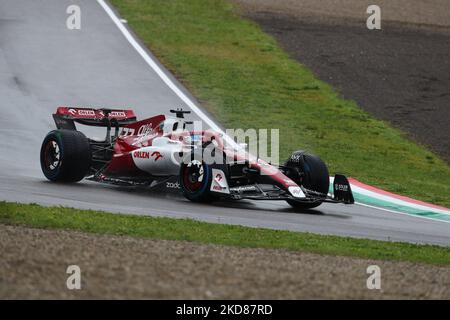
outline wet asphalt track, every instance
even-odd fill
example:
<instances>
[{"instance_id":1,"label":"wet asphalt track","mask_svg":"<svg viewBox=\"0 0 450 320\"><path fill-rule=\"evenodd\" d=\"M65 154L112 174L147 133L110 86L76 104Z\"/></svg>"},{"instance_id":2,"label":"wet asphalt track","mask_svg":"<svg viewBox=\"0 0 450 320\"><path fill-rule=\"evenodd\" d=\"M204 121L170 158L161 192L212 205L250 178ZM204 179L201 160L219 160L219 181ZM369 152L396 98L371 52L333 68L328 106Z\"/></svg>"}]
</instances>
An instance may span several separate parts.
<instances>
[{"instance_id":1,"label":"wet asphalt track","mask_svg":"<svg viewBox=\"0 0 450 320\"><path fill-rule=\"evenodd\" d=\"M39 151L41 142L46 133L54 128L51 114L58 105L118 107L123 106L132 106L139 118L167 112L171 108L185 105L161 80L129 43L98 3L93 0L78 1L52 0L35 1L29 0L1 0L0 5L0 98L0 200L4 200L97 209L116 212L175 217L187 217L205 221L320 233L434 244L450 245L450 224L377 210L357 205L349 206L327 204L306 213L295 213L286 203L277 201L261 202L248 201L219 203L212 205L202 205L191 203L179 196L155 193L145 189L125 188L86 182L73 185L58 185L47 182L41 173L39 165ZM81 30L67 30L66 25L66 8L72 4L80 5L82 12Z\"/></svg>"}]
</instances>

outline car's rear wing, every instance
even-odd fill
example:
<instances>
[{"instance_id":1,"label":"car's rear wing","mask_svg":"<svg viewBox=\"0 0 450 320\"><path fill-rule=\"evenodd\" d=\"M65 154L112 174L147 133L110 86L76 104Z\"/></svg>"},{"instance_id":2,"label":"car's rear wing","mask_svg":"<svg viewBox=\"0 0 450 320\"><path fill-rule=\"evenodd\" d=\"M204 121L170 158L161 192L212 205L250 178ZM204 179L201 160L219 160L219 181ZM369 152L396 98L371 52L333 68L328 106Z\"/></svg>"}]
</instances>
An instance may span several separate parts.
<instances>
[{"instance_id":1,"label":"car's rear wing","mask_svg":"<svg viewBox=\"0 0 450 320\"><path fill-rule=\"evenodd\" d=\"M56 113L53 114L54 121L58 129L76 130L75 122L86 125L92 126L109 127L107 128L116 127L120 127L134 122L137 120L133 110L121 109L107 109L103 108L99 109L80 107L70 107L62 106L57 108Z\"/></svg>"}]
</instances>

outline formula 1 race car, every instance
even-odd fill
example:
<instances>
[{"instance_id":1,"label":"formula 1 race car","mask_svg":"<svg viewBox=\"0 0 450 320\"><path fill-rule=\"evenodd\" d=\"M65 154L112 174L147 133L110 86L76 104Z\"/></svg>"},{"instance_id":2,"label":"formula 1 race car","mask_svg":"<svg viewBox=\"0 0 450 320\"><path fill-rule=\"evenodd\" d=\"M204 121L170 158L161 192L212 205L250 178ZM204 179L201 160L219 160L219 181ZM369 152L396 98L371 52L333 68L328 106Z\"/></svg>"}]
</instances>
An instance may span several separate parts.
<instances>
[{"instance_id":1,"label":"formula 1 race car","mask_svg":"<svg viewBox=\"0 0 450 320\"><path fill-rule=\"evenodd\" d=\"M239 150L224 143L224 133L208 130L187 130L193 123L184 119L184 115L191 112L180 109L170 111L175 116L158 115L138 122L133 110L120 110L85 108L59 107L53 116L57 129L48 133L42 144L40 158L42 171L49 180L57 182L77 182L84 178L95 181L120 185L160 187L179 189L188 200L199 202L206 202L221 198L265 200L286 200L291 206L301 209L313 208L324 202L337 202L350 204L354 202L350 184L344 175L335 175L333 186L333 196L329 195L329 177L327 165L318 157L303 151L294 152L282 166L275 166L249 154L246 150ZM84 134L76 129L75 123L106 128L106 137L102 139L87 138Z\"/></svg>"}]
</instances>

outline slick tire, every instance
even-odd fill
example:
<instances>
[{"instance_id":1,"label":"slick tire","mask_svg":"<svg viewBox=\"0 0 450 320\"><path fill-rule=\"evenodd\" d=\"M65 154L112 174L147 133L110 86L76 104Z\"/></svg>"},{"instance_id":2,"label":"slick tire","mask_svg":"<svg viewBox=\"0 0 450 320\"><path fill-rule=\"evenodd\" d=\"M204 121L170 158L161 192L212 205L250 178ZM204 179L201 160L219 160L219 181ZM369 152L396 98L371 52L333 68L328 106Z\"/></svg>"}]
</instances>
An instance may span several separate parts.
<instances>
[{"instance_id":1,"label":"slick tire","mask_svg":"<svg viewBox=\"0 0 450 320\"><path fill-rule=\"evenodd\" d=\"M324 194L323 198L325 198L329 188L329 173L326 164L317 156L309 154L304 151L297 151L292 154L290 158L286 161L285 166L293 169L289 175L288 175L293 181L309 190L315 191ZM286 200L291 206L297 209L310 209L318 206L324 202L320 199L312 202L304 202L288 199L290 200Z\"/></svg>"},{"instance_id":2,"label":"slick tire","mask_svg":"<svg viewBox=\"0 0 450 320\"><path fill-rule=\"evenodd\" d=\"M55 130L48 133L44 139L41 147L40 158L41 168L46 178L51 181L58 182L77 182L83 179L87 174L90 168L91 162L91 153L89 141L84 134L78 131L68 130Z\"/></svg>"}]
</instances>

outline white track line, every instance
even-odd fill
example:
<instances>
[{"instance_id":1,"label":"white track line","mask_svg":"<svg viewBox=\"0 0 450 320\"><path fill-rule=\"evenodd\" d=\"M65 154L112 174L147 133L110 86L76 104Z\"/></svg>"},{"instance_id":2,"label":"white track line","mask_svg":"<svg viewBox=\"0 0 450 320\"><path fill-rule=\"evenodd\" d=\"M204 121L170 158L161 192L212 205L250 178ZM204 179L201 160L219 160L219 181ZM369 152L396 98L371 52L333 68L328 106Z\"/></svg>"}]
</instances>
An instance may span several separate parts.
<instances>
[{"instance_id":1,"label":"white track line","mask_svg":"<svg viewBox=\"0 0 450 320\"><path fill-rule=\"evenodd\" d=\"M96 0L106 12L120 30L127 40L146 62L172 91L193 111L198 115L200 119L206 123L212 130L222 133L230 146L237 147L235 141L225 134L221 128L215 123L187 96L179 88L166 74L154 60L148 54L130 33L113 11L105 2L104 0Z\"/></svg>"}]
</instances>

